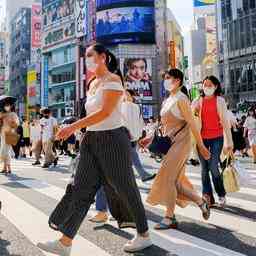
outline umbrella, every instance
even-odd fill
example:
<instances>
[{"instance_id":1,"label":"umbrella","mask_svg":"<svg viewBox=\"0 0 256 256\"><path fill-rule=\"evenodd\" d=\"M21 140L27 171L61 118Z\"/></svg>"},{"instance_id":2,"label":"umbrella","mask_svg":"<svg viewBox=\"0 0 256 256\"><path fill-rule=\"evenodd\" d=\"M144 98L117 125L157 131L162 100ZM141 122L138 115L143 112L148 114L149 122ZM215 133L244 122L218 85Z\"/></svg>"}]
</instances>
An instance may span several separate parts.
<instances>
[{"instance_id":1,"label":"umbrella","mask_svg":"<svg viewBox=\"0 0 256 256\"><path fill-rule=\"evenodd\" d=\"M67 117L69 118L65 118L62 123L63 124L71 124L77 121L77 118L75 117Z\"/></svg>"},{"instance_id":2,"label":"umbrella","mask_svg":"<svg viewBox=\"0 0 256 256\"><path fill-rule=\"evenodd\" d=\"M0 98L0 106L3 107L6 103L11 105L16 104L14 103L18 100L14 97L5 95L1 95Z\"/></svg>"}]
</instances>

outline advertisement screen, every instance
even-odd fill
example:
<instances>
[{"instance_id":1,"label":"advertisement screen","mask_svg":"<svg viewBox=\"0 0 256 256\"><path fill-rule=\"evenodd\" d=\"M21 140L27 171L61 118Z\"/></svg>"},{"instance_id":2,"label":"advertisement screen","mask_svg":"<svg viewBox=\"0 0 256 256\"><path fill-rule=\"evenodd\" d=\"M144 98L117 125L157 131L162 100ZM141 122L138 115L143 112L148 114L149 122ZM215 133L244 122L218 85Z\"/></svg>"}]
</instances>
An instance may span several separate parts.
<instances>
[{"instance_id":1,"label":"advertisement screen","mask_svg":"<svg viewBox=\"0 0 256 256\"><path fill-rule=\"evenodd\" d=\"M129 58L124 60L122 67L123 65L123 72L124 76L125 84L127 88L133 90L137 94L139 99L144 100L152 100L152 63L151 59L137 58Z\"/></svg>"},{"instance_id":2,"label":"advertisement screen","mask_svg":"<svg viewBox=\"0 0 256 256\"><path fill-rule=\"evenodd\" d=\"M125 6L129 5L134 6L143 6L148 5L153 6L154 4L154 0L96 0L96 5L97 9L101 9L109 7L110 8L116 6Z\"/></svg>"},{"instance_id":3,"label":"advertisement screen","mask_svg":"<svg viewBox=\"0 0 256 256\"><path fill-rule=\"evenodd\" d=\"M44 2L48 3L43 7L43 23L44 27L47 27L59 22L65 21L70 16L74 14L75 4L74 0L61 0L53 1L49 0Z\"/></svg>"},{"instance_id":4,"label":"advertisement screen","mask_svg":"<svg viewBox=\"0 0 256 256\"><path fill-rule=\"evenodd\" d=\"M216 2L216 0L194 0L194 7L200 7L210 5L214 5Z\"/></svg>"},{"instance_id":5,"label":"advertisement screen","mask_svg":"<svg viewBox=\"0 0 256 256\"><path fill-rule=\"evenodd\" d=\"M126 7L124 8L120 8L110 9L98 12L97 13L97 17L96 34L97 40L106 43L136 42L137 43L154 43L155 39L154 8L152 7Z\"/></svg>"}]
</instances>

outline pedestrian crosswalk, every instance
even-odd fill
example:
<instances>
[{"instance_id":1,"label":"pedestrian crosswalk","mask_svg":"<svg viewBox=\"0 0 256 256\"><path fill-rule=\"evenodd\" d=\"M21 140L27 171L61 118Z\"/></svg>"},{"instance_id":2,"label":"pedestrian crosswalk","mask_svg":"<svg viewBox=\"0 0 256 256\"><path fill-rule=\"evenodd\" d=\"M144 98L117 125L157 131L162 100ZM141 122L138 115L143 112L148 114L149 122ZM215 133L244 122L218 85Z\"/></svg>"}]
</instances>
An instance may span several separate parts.
<instances>
[{"instance_id":1,"label":"pedestrian crosswalk","mask_svg":"<svg viewBox=\"0 0 256 256\"><path fill-rule=\"evenodd\" d=\"M245 255L255 256L256 246L256 201L248 200L246 195L255 196L256 187L243 187L241 193L243 198L238 198L233 195L229 195L228 200L228 204L248 213L245 217L237 214L218 210L213 210L211 219L207 222L202 219L200 210L196 207L192 205L184 209L176 208L177 219L180 220L182 228L178 230L156 231L153 228L156 223L156 219L160 219L164 213L162 206L153 208L146 203L146 197L151 185L151 182L145 184L138 180L137 181L141 193L142 199L149 214L149 223L150 231L154 246L146 250L138 255L157 256L239 256ZM65 190L65 185L69 179L69 174L64 172L62 173L55 171L54 169L47 171L40 168L31 167L31 161L16 161L13 170L17 174L9 177L0 176L0 199L3 203L2 216L8 220L10 224L15 226L32 244L36 249L36 243L59 238L58 234L49 229L48 224L48 217L50 212L56 205L63 195ZM74 243L72 255L78 256L82 255L105 256L118 256L127 255L122 250L122 245L135 234L135 230L129 229L122 231L118 230L116 223L110 220L107 225L101 229L99 225L95 226L86 219ZM188 175L195 186L200 186L200 177L196 171L189 171ZM95 215L94 205L88 213L88 217ZM43 252L38 249L38 255L53 255ZM44 207L45 201L49 202L49 205ZM0 253L1 251L1 237L0 239ZM20 256L28 255L19 253ZM151 217L152 213L156 218ZM227 233L227 237L222 236ZM254 170L251 171L253 175Z\"/></svg>"}]
</instances>

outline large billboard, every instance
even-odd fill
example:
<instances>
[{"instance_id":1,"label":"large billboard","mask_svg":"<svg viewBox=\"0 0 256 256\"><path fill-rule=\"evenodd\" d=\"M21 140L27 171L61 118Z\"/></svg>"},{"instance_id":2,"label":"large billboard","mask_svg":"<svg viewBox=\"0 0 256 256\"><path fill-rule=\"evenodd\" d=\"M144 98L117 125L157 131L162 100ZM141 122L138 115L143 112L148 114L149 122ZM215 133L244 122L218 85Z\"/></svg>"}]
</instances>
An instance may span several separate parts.
<instances>
[{"instance_id":1,"label":"large billboard","mask_svg":"<svg viewBox=\"0 0 256 256\"><path fill-rule=\"evenodd\" d=\"M124 7L120 8L109 9L102 11L97 12L96 37L98 41L109 44L126 42L145 43L155 43L155 26L154 7Z\"/></svg>"},{"instance_id":2,"label":"large billboard","mask_svg":"<svg viewBox=\"0 0 256 256\"><path fill-rule=\"evenodd\" d=\"M75 23L73 22L69 23L67 23L63 24L59 27L52 29L48 31L43 34L43 41L42 39L43 50L45 50L51 47L53 47L59 44L64 43L69 40L70 40L75 37Z\"/></svg>"},{"instance_id":3,"label":"large billboard","mask_svg":"<svg viewBox=\"0 0 256 256\"><path fill-rule=\"evenodd\" d=\"M122 7L129 6L143 6L148 5L153 6L154 4L154 0L96 0L96 6L99 11L99 9L115 7L120 6L118 7L124 6Z\"/></svg>"},{"instance_id":4,"label":"large billboard","mask_svg":"<svg viewBox=\"0 0 256 256\"><path fill-rule=\"evenodd\" d=\"M43 14L42 12L43 19L43 23L44 27L49 27L57 23L63 22L67 20L74 15L75 5L75 0L56 0L54 1L50 0L46 0L44 1L43 2Z\"/></svg>"},{"instance_id":5,"label":"large billboard","mask_svg":"<svg viewBox=\"0 0 256 256\"><path fill-rule=\"evenodd\" d=\"M216 0L194 0L194 7L200 7L205 6L212 5L216 3Z\"/></svg>"},{"instance_id":6,"label":"large billboard","mask_svg":"<svg viewBox=\"0 0 256 256\"><path fill-rule=\"evenodd\" d=\"M139 58L128 58L123 60L123 63L121 63L121 66L123 66L123 71L125 83L126 87L136 92L136 93L141 100L152 100L153 97L152 92L152 61L151 59Z\"/></svg>"},{"instance_id":7,"label":"large billboard","mask_svg":"<svg viewBox=\"0 0 256 256\"><path fill-rule=\"evenodd\" d=\"M125 85L127 89L131 89L135 92L137 96L137 100L142 103L142 114L145 119L151 118L153 115L153 105L147 104L147 102L151 102L153 98L152 81L152 60L143 58L127 58L125 59L121 59L120 62L121 69L123 70L124 78Z\"/></svg>"},{"instance_id":8,"label":"large billboard","mask_svg":"<svg viewBox=\"0 0 256 256\"><path fill-rule=\"evenodd\" d=\"M82 37L86 35L87 33L87 0L75 0L75 15L76 33L76 37Z\"/></svg>"}]
</instances>

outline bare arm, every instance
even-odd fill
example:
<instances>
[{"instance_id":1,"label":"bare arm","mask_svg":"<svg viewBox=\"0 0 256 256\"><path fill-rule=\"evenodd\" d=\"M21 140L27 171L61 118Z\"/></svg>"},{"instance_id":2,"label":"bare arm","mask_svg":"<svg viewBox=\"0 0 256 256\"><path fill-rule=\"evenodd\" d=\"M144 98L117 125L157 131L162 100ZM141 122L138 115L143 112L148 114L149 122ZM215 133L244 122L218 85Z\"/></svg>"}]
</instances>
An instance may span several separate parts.
<instances>
[{"instance_id":1,"label":"bare arm","mask_svg":"<svg viewBox=\"0 0 256 256\"><path fill-rule=\"evenodd\" d=\"M181 112L182 115L185 120L189 125L191 129L193 135L195 139L197 144L199 147L203 145L204 145L203 142L200 132L196 124L196 122L193 116L192 110L188 100L179 100L178 103L178 107Z\"/></svg>"},{"instance_id":2,"label":"bare arm","mask_svg":"<svg viewBox=\"0 0 256 256\"><path fill-rule=\"evenodd\" d=\"M103 101L102 108L97 111L98 112L93 113L82 119L76 122L72 125L73 130L78 130L87 127L101 122L111 115L115 109L123 93L122 91L112 90L104 90L103 93Z\"/></svg>"}]
</instances>

